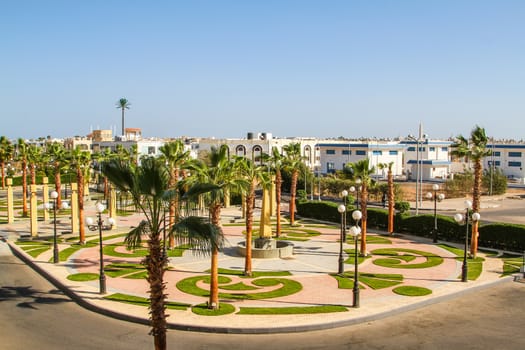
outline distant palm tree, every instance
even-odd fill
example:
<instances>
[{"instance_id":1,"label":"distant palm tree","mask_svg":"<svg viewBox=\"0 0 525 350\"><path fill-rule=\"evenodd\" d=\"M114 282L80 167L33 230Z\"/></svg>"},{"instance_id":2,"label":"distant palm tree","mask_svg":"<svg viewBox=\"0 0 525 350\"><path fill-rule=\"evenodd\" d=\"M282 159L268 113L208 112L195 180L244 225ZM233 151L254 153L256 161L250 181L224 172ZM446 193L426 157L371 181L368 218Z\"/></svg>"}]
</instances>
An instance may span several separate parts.
<instances>
[{"instance_id":1,"label":"distant palm tree","mask_svg":"<svg viewBox=\"0 0 525 350\"><path fill-rule=\"evenodd\" d=\"M185 180L190 187L185 195L188 198L197 201L203 197L207 205L210 219L210 223L213 227L217 227L222 231L220 219L221 219L221 208L224 203L225 193L235 192L242 188L246 188L247 185L245 180L239 177L233 162L228 157L228 146L222 145L219 149L212 148L209 157L208 162L198 161L192 162L188 168L192 175ZM208 308L213 309L219 309L218 276L218 255L220 247L214 244L211 249L211 262L210 293L208 304Z\"/></svg>"},{"instance_id":2,"label":"distant palm tree","mask_svg":"<svg viewBox=\"0 0 525 350\"><path fill-rule=\"evenodd\" d=\"M56 201L57 207L60 208L62 203L61 198L61 173L62 167L67 166L66 150L62 143L54 142L47 146L46 153L47 156L54 173L55 189L58 194Z\"/></svg>"},{"instance_id":3,"label":"distant palm tree","mask_svg":"<svg viewBox=\"0 0 525 350\"><path fill-rule=\"evenodd\" d=\"M362 213L361 226L362 229L361 234L361 254L367 256L366 245L367 223L367 213L368 193L368 189L371 184L372 180L371 175L375 172L375 168L370 166L369 158L365 158L355 163L351 163L350 166L353 172L353 177L361 179L361 184L360 199L358 199L360 204L360 209Z\"/></svg>"},{"instance_id":4,"label":"distant palm tree","mask_svg":"<svg viewBox=\"0 0 525 350\"><path fill-rule=\"evenodd\" d=\"M89 172L89 165L91 161L91 156L89 151L84 151L78 147L72 150L68 156L69 158L69 166L76 171L77 184L78 190L78 219L80 224L79 227L79 244L85 244L85 234L84 215L84 192L85 180Z\"/></svg>"},{"instance_id":5,"label":"distant palm tree","mask_svg":"<svg viewBox=\"0 0 525 350\"><path fill-rule=\"evenodd\" d=\"M280 237L281 231L281 209L280 211L281 203L281 199L282 184L283 180L282 179L281 169L283 165L284 157L279 151L276 147L272 147L272 154L269 160L275 174L275 180L276 202L276 237Z\"/></svg>"},{"instance_id":6,"label":"distant palm tree","mask_svg":"<svg viewBox=\"0 0 525 350\"><path fill-rule=\"evenodd\" d=\"M149 284L151 325L152 329L150 333L154 338L155 349L166 349L166 345L165 284L163 279L166 266L166 258L162 253L161 242L162 238L164 198L168 192L169 173L164 163L150 157L143 159L139 167L119 159L112 159L103 163L102 170L105 175L120 191L130 193L136 206L146 218L129 232L124 240L129 248L133 249L141 246L142 236L147 234L148 254L143 261L147 271L147 280Z\"/></svg>"},{"instance_id":7,"label":"distant palm tree","mask_svg":"<svg viewBox=\"0 0 525 350\"><path fill-rule=\"evenodd\" d=\"M120 98L118 102L116 103L116 107L117 109L121 109L122 113L122 136L125 136L125 109L130 109L130 107L131 103L126 99L124 98Z\"/></svg>"},{"instance_id":8,"label":"distant palm tree","mask_svg":"<svg viewBox=\"0 0 525 350\"><path fill-rule=\"evenodd\" d=\"M240 171L240 176L244 177L249 184L248 188L244 189L246 193L245 197L246 217L246 247L244 276L252 276L252 248L253 226L253 215L254 209L255 193L257 186L261 184L266 188L269 186L269 179L266 167L260 165L256 165L252 160L242 157L236 159L236 164Z\"/></svg>"},{"instance_id":9,"label":"distant palm tree","mask_svg":"<svg viewBox=\"0 0 525 350\"><path fill-rule=\"evenodd\" d=\"M293 225L295 220L295 211L296 191L298 178L301 168L303 164L303 158L301 155L300 143L291 143L282 147L285 153L284 168L290 171L292 175L291 180L290 196L291 196L289 204L290 225Z\"/></svg>"},{"instance_id":10,"label":"distant palm tree","mask_svg":"<svg viewBox=\"0 0 525 350\"><path fill-rule=\"evenodd\" d=\"M169 182L169 187L172 189L176 187L179 180L180 173L182 169L189 160L190 156L190 152L184 149L184 143L180 140L170 142L166 143L159 148L161 154L160 158L164 160L168 168L170 177ZM173 226L173 224L179 221L180 215L180 203L178 194L174 195L169 202L169 227ZM169 247L174 248L175 243L172 235L170 237Z\"/></svg>"},{"instance_id":11,"label":"distant palm tree","mask_svg":"<svg viewBox=\"0 0 525 350\"><path fill-rule=\"evenodd\" d=\"M6 188L5 187L5 169L6 163L10 161L13 155L13 151L14 151L11 141L4 136L0 136L0 165L1 169L2 185L2 189Z\"/></svg>"},{"instance_id":12,"label":"distant palm tree","mask_svg":"<svg viewBox=\"0 0 525 350\"><path fill-rule=\"evenodd\" d=\"M16 155L17 159L20 163L22 170L22 213L23 217L28 217L27 192L27 181L28 159L28 153L29 147L23 138L19 138L17 141L17 153Z\"/></svg>"},{"instance_id":13,"label":"distant palm tree","mask_svg":"<svg viewBox=\"0 0 525 350\"><path fill-rule=\"evenodd\" d=\"M43 148L40 147L33 144L30 144L27 150L27 158L28 166L30 174L31 182L32 185L36 185L36 168L46 163L46 156L47 156L44 152Z\"/></svg>"},{"instance_id":14,"label":"distant palm tree","mask_svg":"<svg viewBox=\"0 0 525 350\"><path fill-rule=\"evenodd\" d=\"M388 169L387 178L388 191L387 195L388 203L388 232L393 235L394 227L394 205L395 201L394 190L394 186L393 175L392 171L393 161L388 163L381 163L378 165L379 169Z\"/></svg>"},{"instance_id":15,"label":"distant palm tree","mask_svg":"<svg viewBox=\"0 0 525 350\"><path fill-rule=\"evenodd\" d=\"M485 129L477 125L472 129L469 140L461 135L458 136L456 142L451 146L452 150L451 154L460 157L466 157L474 162L474 183L472 191L472 208L473 212L480 212L481 185L482 181L482 161L484 157L491 155L491 149L486 147L489 140L485 133ZM478 244L478 227L479 223L477 221L472 223L471 246L471 254L475 257L477 252Z\"/></svg>"}]
</instances>

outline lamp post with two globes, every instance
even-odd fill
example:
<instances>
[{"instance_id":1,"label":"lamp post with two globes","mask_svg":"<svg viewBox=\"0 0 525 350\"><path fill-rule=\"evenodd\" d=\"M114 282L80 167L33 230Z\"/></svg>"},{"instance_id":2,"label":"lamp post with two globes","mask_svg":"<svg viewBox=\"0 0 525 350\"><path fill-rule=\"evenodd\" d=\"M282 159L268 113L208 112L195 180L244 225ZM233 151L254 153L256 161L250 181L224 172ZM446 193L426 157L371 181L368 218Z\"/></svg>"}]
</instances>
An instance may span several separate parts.
<instances>
[{"instance_id":1,"label":"lamp post with two globes","mask_svg":"<svg viewBox=\"0 0 525 350\"><path fill-rule=\"evenodd\" d=\"M432 187L433 193L429 191L426 195L426 196L429 200L433 198L434 204L434 221L433 238L433 242L436 243L438 242L438 237L437 216L437 201L441 202L445 197L444 193L437 194L438 189L439 191L439 185L435 183Z\"/></svg>"},{"instance_id":2,"label":"lamp post with two globes","mask_svg":"<svg viewBox=\"0 0 525 350\"><path fill-rule=\"evenodd\" d=\"M97 223L99 232L99 258L100 262L99 271L99 294L106 294L106 279L104 271L103 250L102 230L103 226L102 213L105 209L105 206L101 202L97 202L95 207L98 217ZM88 217L85 222L89 225L93 225L94 222L92 218ZM113 223L113 218L108 218L111 227Z\"/></svg>"},{"instance_id":3,"label":"lamp post with two globes","mask_svg":"<svg viewBox=\"0 0 525 350\"><path fill-rule=\"evenodd\" d=\"M341 275L344 273L344 265L343 252L343 248L344 226L344 218L346 214L346 206L342 204L341 204L337 207L338 211L341 215L340 246L338 264L338 274Z\"/></svg>"},{"instance_id":4,"label":"lamp post with two globes","mask_svg":"<svg viewBox=\"0 0 525 350\"><path fill-rule=\"evenodd\" d=\"M353 237L355 246L354 249L354 274L353 297L353 307L359 308L359 288L358 265L358 240L361 233L361 229L359 225L359 221L360 221L362 217L362 213L360 210L356 210L352 213L352 217L356 224L350 228L350 235Z\"/></svg>"},{"instance_id":5,"label":"lamp post with two globes","mask_svg":"<svg viewBox=\"0 0 525 350\"><path fill-rule=\"evenodd\" d=\"M465 217L460 213L455 214L454 219L458 224L464 221L466 228L464 247L463 263L462 268L462 274L461 278L462 282L468 282L468 276L467 254L468 246L469 224L469 212L472 208L472 202L467 199L464 203L466 208L465 213ZM472 213L471 220L474 222L480 220L480 214L476 212Z\"/></svg>"}]
</instances>

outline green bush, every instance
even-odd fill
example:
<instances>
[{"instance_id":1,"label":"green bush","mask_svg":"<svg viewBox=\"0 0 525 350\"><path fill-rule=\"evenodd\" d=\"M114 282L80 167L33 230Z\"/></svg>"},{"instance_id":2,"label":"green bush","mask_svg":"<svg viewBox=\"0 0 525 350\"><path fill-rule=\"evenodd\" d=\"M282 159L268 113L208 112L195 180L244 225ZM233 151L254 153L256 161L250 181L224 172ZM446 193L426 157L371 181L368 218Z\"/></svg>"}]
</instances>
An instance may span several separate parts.
<instances>
[{"instance_id":1,"label":"green bush","mask_svg":"<svg viewBox=\"0 0 525 350\"><path fill-rule=\"evenodd\" d=\"M478 242L480 246L489 247L506 250L521 252L525 251L525 225L497 223L481 226L478 230L479 235Z\"/></svg>"},{"instance_id":2,"label":"green bush","mask_svg":"<svg viewBox=\"0 0 525 350\"><path fill-rule=\"evenodd\" d=\"M410 209L410 203L405 201L397 201L396 203L395 201L394 208L401 214L403 214L409 211Z\"/></svg>"}]
</instances>

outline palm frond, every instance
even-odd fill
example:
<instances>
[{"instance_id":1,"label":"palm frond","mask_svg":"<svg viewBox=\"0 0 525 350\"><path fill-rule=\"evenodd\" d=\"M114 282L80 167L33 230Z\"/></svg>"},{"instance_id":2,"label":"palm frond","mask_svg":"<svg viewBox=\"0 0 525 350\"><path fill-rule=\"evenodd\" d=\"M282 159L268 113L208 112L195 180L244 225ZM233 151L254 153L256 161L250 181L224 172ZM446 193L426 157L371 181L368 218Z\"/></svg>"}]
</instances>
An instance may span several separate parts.
<instances>
[{"instance_id":1,"label":"palm frond","mask_svg":"<svg viewBox=\"0 0 525 350\"><path fill-rule=\"evenodd\" d=\"M200 217L192 216L183 219L173 226L169 234L172 235L177 243L183 245L190 245L193 249L194 254L204 255L205 256L210 255L215 247L219 250L223 248L225 241L221 228Z\"/></svg>"},{"instance_id":2,"label":"palm frond","mask_svg":"<svg viewBox=\"0 0 525 350\"><path fill-rule=\"evenodd\" d=\"M150 228L149 224L146 220L142 220L137 227L133 228L126 236L124 241L128 249L135 249L141 246L142 240L142 235L148 234L150 232Z\"/></svg>"}]
</instances>

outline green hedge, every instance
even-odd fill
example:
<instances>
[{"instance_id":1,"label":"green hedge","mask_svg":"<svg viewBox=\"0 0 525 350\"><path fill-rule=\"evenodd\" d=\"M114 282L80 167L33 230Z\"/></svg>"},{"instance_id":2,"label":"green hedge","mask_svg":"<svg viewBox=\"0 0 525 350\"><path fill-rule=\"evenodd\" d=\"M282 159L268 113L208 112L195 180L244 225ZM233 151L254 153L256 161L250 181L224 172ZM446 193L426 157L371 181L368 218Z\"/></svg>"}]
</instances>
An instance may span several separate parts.
<instances>
[{"instance_id":1,"label":"green hedge","mask_svg":"<svg viewBox=\"0 0 525 350\"><path fill-rule=\"evenodd\" d=\"M525 251L525 225L497 223L479 226L479 235L478 244L483 247L490 248L521 252ZM429 214L415 216L411 216L407 214L396 214L394 222L396 232L431 238L433 236L434 220L434 216ZM297 203L297 211L299 216L339 223L341 218L337 208L340 203L317 201L302 201ZM445 241L462 243L465 239L466 229L465 225L458 225L451 216L437 215L438 234L438 238ZM368 227L375 228L383 230L387 228L388 216L388 211L384 209L368 208L367 213L367 223ZM348 224L353 223L351 214L354 208L350 207L346 214ZM470 239L470 226L469 228L469 241Z\"/></svg>"}]
</instances>

